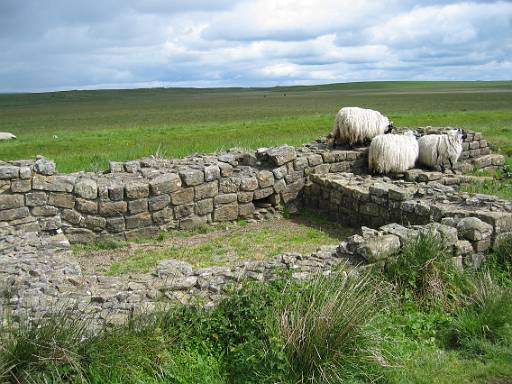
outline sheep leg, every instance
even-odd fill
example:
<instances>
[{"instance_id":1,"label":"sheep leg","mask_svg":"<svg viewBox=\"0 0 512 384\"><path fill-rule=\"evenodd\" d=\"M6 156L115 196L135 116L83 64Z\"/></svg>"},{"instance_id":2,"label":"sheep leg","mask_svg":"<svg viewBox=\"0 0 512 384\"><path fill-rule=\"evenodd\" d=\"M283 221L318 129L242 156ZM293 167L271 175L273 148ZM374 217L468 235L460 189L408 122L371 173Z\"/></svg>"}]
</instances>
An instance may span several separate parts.
<instances>
[{"instance_id":1,"label":"sheep leg","mask_svg":"<svg viewBox=\"0 0 512 384\"><path fill-rule=\"evenodd\" d=\"M444 174L446 170L445 169L444 162L440 163L440 168L443 174Z\"/></svg>"},{"instance_id":2,"label":"sheep leg","mask_svg":"<svg viewBox=\"0 0 512 384\"><path fill-rule=\"evenodd\" d=\"M449 159L450 167L451 170L453 174L457 174L456 173L454 169L454 165L451 159Z\"/></svg>"}]
</instances>

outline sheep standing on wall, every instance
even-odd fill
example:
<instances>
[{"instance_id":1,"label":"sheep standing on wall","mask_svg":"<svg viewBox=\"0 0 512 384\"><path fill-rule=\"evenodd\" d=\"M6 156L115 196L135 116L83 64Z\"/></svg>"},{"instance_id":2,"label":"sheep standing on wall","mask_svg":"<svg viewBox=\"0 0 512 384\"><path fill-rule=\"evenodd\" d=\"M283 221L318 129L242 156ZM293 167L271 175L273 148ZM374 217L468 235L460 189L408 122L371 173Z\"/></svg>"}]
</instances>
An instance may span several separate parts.
<instances>
[{"instance_id":1,"label":"sheep standing on wall","mask_svg":"<svg viewBox=\"0 0 512 384\"><path fill-rule=\"evenodd\" d=\"M337 144L348 143L351 147L355 144L367 144L376 136L381 134L390 133L394 127L390 122L388 118L377 111L355 107L344 107L339 110L336 116L335 124L332 132L329 136L328 143L333 145L333 147Z\"/></svg>"},{"instance_id":2,"label":"sheep standing on wall","mask_svg":"<svg viewBox=\"0 0 512 384\"><path fill-rule=\"evenodd\" d=\"M439 166L442 172L445 173L445 162L449 161L451 171L455 174L454 165L459 158L462 152L462 145L464 140L467 136L466 132L462 129L453 129L444 134L439 134L425 135L418 140L419 148L419 162L424 165L431 168L435 168Z\"/></svg>"},{"instance_id":3,"label":"sheep standing on wall","mask_svg":"<svg viewBox=\"0 0 512 384\"><path fill-rule=\"evenodd\" d=\"M379 135L374 138L370 145L368 158L369 168L372 173L402 173L409 169L414 167L419 154L418 143L412 131L406 131L403 135L395 134Z\"/></svg>"},{"instance_id":4,"label":"sheep standing on wall","mask_svg":"<svg viewBox=\"0 0 512 384\"><path fill-rule=\"evenodd\" d=\"M14 134L7 132L0 132L0 140L7 140L16 139L16 136Z\"/></svg>"}]
</instances>

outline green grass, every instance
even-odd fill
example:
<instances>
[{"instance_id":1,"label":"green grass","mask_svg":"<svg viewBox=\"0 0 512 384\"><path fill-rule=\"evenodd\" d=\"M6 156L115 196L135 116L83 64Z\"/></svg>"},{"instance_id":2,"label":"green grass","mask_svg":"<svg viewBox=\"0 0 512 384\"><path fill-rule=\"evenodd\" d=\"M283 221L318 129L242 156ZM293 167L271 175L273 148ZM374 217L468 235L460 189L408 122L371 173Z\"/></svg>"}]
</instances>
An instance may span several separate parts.
<instances>
[{"instance_id":1,"label":"green grass","mask_svg":"<svg viewBox=\"0 0 512 384\"><path fill-rule=\"evenodd\" d=\"M205 267L215 265L223 265L244 260L263 260L287 252L297 252L308 255L322 245L336 244L342 236L348 234L351 230L331 224L324 230L321 225L311 226L301 222L296 225L274 225L271 221L249 230L244 230L245 225L238 224L231 230L212 237L203 243L195 245L184 244L168 246L149 251L141 250L112 264L108 273L113 275L134 272L149 272L162 260L172 258L186 261L197 267ZM188 232L182 234L178 230L166 236L193 236ZM311 218L302 220L316 220Z\"/></svg>"},{"instance_id":2,"label":"green grass","mask_svg":"<svg viewBox=\"0 0 512 384\"><path fill-rule=\"evenodd\" d=\"M495 195L501 198L506 199L512 199L512 180L508 179L503 180L487 180L479 182L475 182L470 184L462 184L459 189L459 191L477 194L484 194Z\"/></svg>"},{"instance_id":3,"label":"green grass","mask_svg":"<svg viewBox=\"0 0 512 384\"><path fill-rule=\"evenodd\" d=\"M212 152L235 146L253 148L287 143L293 145L309 141L327 133L331 129L335 114L341 106L355 105L377 109L388 115L400 126L437 125L457 125L483 132L486 138L500 151L511 156L512 150L512 82L389 82L338 84L306 87L285 87L254 89L160 89L81 91L34 94L12 94L0 95L0 131L12 131L19 140L1 143L0 160L30 158L39 153L56 160L58 169L62 172L106 169L108 160L127 160L158 153L171 157L183 156L196 152Z\"/></svg>"}]
</instances>

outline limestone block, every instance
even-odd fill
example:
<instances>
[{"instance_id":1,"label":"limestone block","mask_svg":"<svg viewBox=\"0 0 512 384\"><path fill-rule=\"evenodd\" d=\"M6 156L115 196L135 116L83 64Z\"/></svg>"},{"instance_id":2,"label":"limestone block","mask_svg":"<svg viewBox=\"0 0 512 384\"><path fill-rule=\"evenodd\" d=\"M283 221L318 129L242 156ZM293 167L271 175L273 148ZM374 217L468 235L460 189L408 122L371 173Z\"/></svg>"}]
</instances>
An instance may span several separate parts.
<instances>
[{"instance_id":1,"label":"limestone block","mask_svg":"<svg viewBox=\"0 0 512 384\"><path fill-rule=\"evenodd\" d=\"M169 207L166 207L158 211L152 213L153 222L157 225L162 225L167 224L172 222L174 216L173 209Z\"/></svg>"},{"instance_id":2,"label":"limestone block","mask_svg":"<svg viewBox=\"0 0 512 384\"><path fill-rule=\"evenodd\" d=\"M308 167L309 163L308 158L306 157L299 157L294 160L292 170L298 171L302 171Z\"/></svg>"},{"instance_id":3,"label":"limestone block","mask_svg":"<svg viewBox=\"0 0 512 384\"><path fill-rule=\"evenodd\" d=\"M181 178L182 182L185 186L195 186L200 184L204 182L204 174L202 170L194 169L192 169L188 168L190 169L183 169L179 171L179 174Z\"/></svg>"},{"instance_id":4,"label":"limestone block","mask_svg":"<svg viewBox=\"0 0 512 384\"><path fill-rule=\"evenodd\" d=\"M81 214L73 209L63 209L61 213L61 218L66 221L74 225L79 225L84 218Z\"/></svg>"},{"instance_id":5,"label":"limestone block","mask_svg":"<svg viewBox=\"0 0 512 384\"><path fill-rule=\"evenodd\" d=\"M98 187L96 181L89 179L81 179L74 185L74 194L80 197L87 199L93 199L97 198L98 194Z\"/></svg>"},{"instance_id":6,"label":"limestone block","mask_svg":"<svg viewBox=\"0 0 512 384\"><path fill-rule=\"evenodd\" d=\"M97 235L92 231L88 229L82 228L78 228L68 227L64 231L70 243L88 243L93 242Z\"/></svg>"},{"instance_id":7,"label":"limestone block","mask_svg":"<svg viewBox=\"0 0 512 384\"><path fill-rule=\"evenodd\" d=\"M220 168L221 176L224 177L228 177L233 175L233 166L227 163L219 163L218 166Z\"/></svg>"},{"instance_id":8,"label":"limestone block","mask_svg":"<svg viewBox=\"0 0 512 384\"><path fill-rule=\"evenodd\" d=\"M171 193L171 201L173 205L180 205L190 203L194 201L194 188L190 187L191 188L184 188L179 191Z\"/></svg>"},{"instance_id":9,"label":"limestone block","mask_svg":"<svg viewBox=\"0 0 512 384\"><path fill-rule=\"evenodd\" d=\"M261 189L254 191L254 200L259 200L267 197L274 193L274 191L273 187L269 187L267 188Z\"/></svg>"},{"instance_id":10,"label":"limestone block","mask_svg":"<svg viewBox=\"0 0 512 384\"><path fill-rule=\"evenodd\" d=\"M161 277L175 277L188 276L192 274L193 270L192 265L186 262L173 259L167 259L169 260L164 260L159 263L154 271L154 275Z\"/></svg>"},{"instance_id":11,"label":"limestone block","mask_svg":"<svg viewBox=\"0 0 512 384\"><path fill-rule=\"evenodd\" d=\"M66 208L70 209L74 207L75 203L75 199L73 195L68 193L58 193L50 192L48 195L48 203L51 205L61 208Z\"/></svg>"},{"instance_id":12,"label":"limestone block","mask_svg":"<svg viewBox=\"0 0 512 384\"><path fill-rule=\"evenodd\" d=\"M0 166L0 179L10 179L19 178L19 167L8 165L2 165L4 166Z\"/></svg>"},{"instance_id":13,"label":"limestone block","mask_svg":"<svg viewBox=\"0 0 512 384\"><path fill-rule=\"evenodd\" d=\"M221 171L218 165L209 165L209 166L205 166L204 171L204 180L207 182L219 179L221 176Z\"/></svg>"},{"instance_id":14,"label":"limestone block","mask_svg":"<svg viewBox=\"0 0 512 384\"><path fill-rule=\"evenodd\" d=\"M312 154L307 157L309 166L312 167L319 165L323 163L323 159L321 155L319 154Z\"/></svg>"},{"instance_id":15,"label":"limestone block","mask_svg":"<svg viewBox=\"0 0 512 384\"><path fill-rule=\"evenodd\" d=\"M278 194L282 192L286 189L286 182L282 179L280 180L278 180L274 185L274 191Z\"/></svg>"},{"instance_id":16,"label":"limestone block","mask_svg":"<svg viewBox=\"0 0 512 384\"><path fill-rule=\"evenodd\" d=\"M273 173L267 170L262 170L257 173L257 177L260 189L261 188L271 187L274 183L274 177Z\"/></svg>"},{"instance_id":17,"label":"limestone block","mask_svg":"<svg viewBox=\"0 0 512 384\"><path fill-rule=\"evenodd\" d=\"M219 188L221 193L233 193L237 192L241 184L241 179L238 177L228 177L230 178L221 179L219 184Z\"/></svg>"},{"instance_id":18,"label":"limestone block","mask_svg":"<svg viewBox=\"0 0 512 384\"><path fill-rule=\"evenodd\" d=\"M469 241L465 240L459 240L455 243L454 252L454 256L465 256L473 253L473 249L472 245Z\"/></svg>"},{"instance_id":19,"label":"limestone block","mask_svg":"<svg viewBox=\"0 0 512 384\"><path fill-rule=\"evenodd\" d=\"M0 221L9 221L23 218L28 216L29 215L29 211L27 207L20 207L18 208L9 209L1 210L0 213Z\"/></svg>"},{"instance_id":20,"label":"limestone block","mask_svg":"<svg viewBox=\"0 0 512 384\"><path fill-rule=\"evenodd\" d=\"M203 216L209 213L213 212L214 206L213 199L209 198L211 199L206 199L196 202L195 206L196 214L200 216Z\"/></svg>"},{"instance_id":21,"label":"limestone block","mask_svg":"<svg viewBox=\"0 0 512 384\"><path fill-rule=\"evenodd\" d=\"M240 204L239 207L239 216L243 218L245 218L252 217L255 211L255 207L253 203L249 203L245 204Z\"/></svg>"},{"instance_id":22,"label":"limestone block","mask_svg":"<svg viewBox=\"0 0 512 384\"><path fill-rule=\"evenodd\" d=\"M203 225L207 223L207 216L192 216L180 220L180 221L179 225L180 229L187 230Z\"/></svg>"},{"instance_id":23,"label":"limestone block","mask_svg":"<svg viewBox=\"0 0 512 384\"><path fill-rule=\"evenodd\" d=\"M150 198L148 201L148 206L150 211L155 211L160 210L164 208L170 204L170 196L166 194L161 194L163 195L158 195Z\"/></svg>"},{"instance_id":24,"label":"limestone block","mask_svg":"<svg viewBox=\"0 0 512 384\"><path fill-rule=\"evenodd\" d=\"M57 192L72 192L74 188L74 184L75 178L72 176L59 175L51 176L46 176L37 174L32 177L32 188L35 190L41 190Z\"/></svg>"},{"instance_id":25,"label":"limestone block","mask_svg":"<svg viewBox=\"0 0 512 384\"><path fill-rule=\"evenodd\" d=\"M174 214L176 219L179 219L190 216L194 213L194 204L183 204L185 205L181 205L174 207Z\"/></svg>"},{"instance_id":26,"label":"limestone block","mask_svg":"<svg viewBox=\"0 0 512 384\"><path fill-rule=\"evenodd\" d=\"M252 192L238 192L237 197L238 195L238 201L241 203L245 203L252 202L253 200L254 193Z\"/></svg>"},{"instance_id":27,"label":"limestone block","mask_svg":"<svg viewBox=\"0 0 512 384\"><path fill-rule=\"evenodd\" d=\"M468 240L473 241L478 241L488 239L490 238L493 232L493 227L490 225L475 217L468 217L460 220L457 225L457 229L461 237Z\"/></svg>"},{"instance_id":28,"label":"limestone block","mask_svg":"<svg viewBox=\"0 0 512 384\"><path fill-rule=\"evenodd\" d=\"M123 163L119 162L111 161L109 161L109 173L120 173L124 172L124 168Z\"/></svg>"},{"instance_id":29,"label":"limestone block","mask_svg":"<svg viewBox=\"0 0 512 384\"><path fill-rule=\"evenodd\" d=\"M243 191L253 191L257 189L258 187L258 181L256 177L254 176L250 176L252 177L243 177L241 180L240 189Z\"/></svg>"},{"instance_id":30,"label":"limestone block","mask_svg":"<svg viewBox=\"0 0 512 384\"><path fill-rule=\"evenodd\" d=\"M215 207L224 204L232 203L237 201L238 196L236 193L232 193L230 194L222 194L214 197L214 203Z\"/></svg>"},{"instance_id":31,"label":"limestone block","mask_svg":"<svg viewBox=\"0 0 512 384\"><path fill-rule=\"evenodd\" d=\"M287 169L286 166L281 166L276 168L271 172L273 172L275 179L281 179L285 177L287 173Z\"/></svg>"},{"instance_id":32,"label":"limestone block","mask_svg":"<svg viewBox=\"0 0 512 384\"><path fill-rule=\"evenodd\" d=\"M110 218L106 218L106 221L105 226L108 231L115 232L121 232L125 230L125 221L123 217L114 217Z\"/></svg>"},{"instance_id":33,"label":"limestone block","mask_svg":"<svg viewBox=\"0 0 512 384\"><path fill-rule=\"evenodd\" d=\"M36 173L49 176L53 175L55 173L56 167L54 162L44 157L40 157L35 161L34 165L34 169Z\"/></svg>"},{"instance_id":34,"label":"limestone block","mask_svg":"<svg viewBox=\"0 0 512 384\"><path fill-rule=\"evenodd\" d=\"M141 182L132 182L125 185L125 193L127 198L129 199L133 199L134 200L144 198L149 196L149 184Z\"/></svg>"},{"instance_id":35,"label":"limestone block","mask_svg":"<svg viewBox=\"0 0 512 384\"><path fill-rule=\"evenodd\" d=\"M236 203L230 203L228 204L221 205L217 207L216 207L213 213L213 220L219 222L236 220L238 217L238 204Z\"/></svg>"},{"instance_id":36,"label":"limestone block","mask_svg":"<svg viewBox=\"0 0 512 384\"><path fill-rule=\"evenodd\" d=\"M38 206L31 208L31 214L35 216L46 216L48 217L57 215L58 211L58 209L52 206Z\"/></svg>"},{"instance_id":37,"label":"limestone block","mask_svg":"<svg viewBox=\"0 0 512 384\"><path fill-rule=\"evenodd\" d=\"M385 235L374 237L369 239L365 239L356 249L356 253L370 263L373 263L386 258L397 253L400 249L400 242L399 237L391 234L387 234L389 235Z\"/></svg>"},{"instance_id":38,"label":"limestone block","mask_svg":"<svg viewBox=\"0 0 512 384\"><path fill-rule=\"evenodd\" d=\"M27 180L15 180L11 182L11 186L10 188L12 192L16 193L20 193L27 192L31 190L31 180L29 179Z\"/></svg>"},{"instance_id":39,"label":"limestone block","mask_svg":"<svg viewBox=\"0 0 512 384\"><path fill-rule=\"evenodd\" d=\"M131 216L127 216L125 220L126 224L126 228L129 229L138 228L148 226L152 224L152 220L151 216L148 212L144 212Z\"/></svg>"},{"instance_id":40,"label":"limestone block","mask_svg":"<svg viewBox=\"0 0 512 384\"><path fill-rule=\"evenodd\" d=\"M140 162L138 161L128 161L124 163L124 165L125 171L129 173L136 173L140 171Z\"/></svg>"},{"instance_id":41,"label":"limestone block","mask_svg":"<svg viewBox=\"0 0 512 384\"><path fill-rule=\"evenodd\" d=\"M211 198L217 195L219 191L218 181L216 180L213 181L198 185L194 187L195 193L195 200L201 200L207 198Z\"/></svg>"},{"instance_id":42,"label":"limestone block","mask_svg":"<svg viewBox=\"0 0 512 384\"><path fill-rule=\"evenodd\" d=\"M174 192L180 189L182 185L181 179L178 175L173 173L161 175L152 179L149 184L150 186L151 194L155 195L166 194Z\"/></svg>"},{"instance_id":43,"label":"limestone block","mask_svg":"<svg viewBox=\"0 0 512 384\"><path fill-rule=\"evenodd\" d=\"M22 179L30 179L32 175L32 171L31 167L27 166L20 166L19 171L19 177Z\"/></svg>"},{"instance_id":44,"label":"limestone block","mask_svg":"<svg viewBox=\"0 0 512 384\"><path fill-rule=\"evenodd\" d=\"M99 212L101 216L110 217L121 216L127 212L127 203L124 201L113 201L115 202L107 201L99 203Z\"/></svg>"},{"instance_id":45,"label":"limestone block","mask_svg":"<svg viewBox=\"0 0 512 384\"><path fill-rule=\"evenodd\" d=\"M111 185L107 188L108 190L108 195L110 199L114 201L118 201L123 200L124 196L124 188L122 185L118 184L113 184L115 185Z\"/></svg>"},{"instance_id":46,"label":"limestone block","mask_svg":"<svg viewBox=\"0 0 512 384\"><path fill-rule=\"evenodd\" d=\"M269 158L276 166L280 166L295 159L296 157L296 153L295 148L287 145L270 149L266 152Z\"/></svg>"},{"instance_id":47,"label":"limestone block","mask_svg":"<svg viewBox=\"0 0 512 384\"><path fill-rule=\"evenodd\" d=\"M144 198L144 199L133 200L128 202L128 210L130 214L135 214L147 211L148 209L148 199Z\"/></svg>"},{"instance_id":48,"label":"limestone block","mask_svg":"<svg viewBox=\"0 0 512 384\"><path fill-rule=\"evenodd\" d=\"M86 213L93 214L98 212L98 203L94 201L87 200L79 198L77 198L75 204L75 209L76 209L81 212Z\"/></svg>"},{"instance_id":49,"label":"limestone block","mask_svg":"<svg viewBox=\"0 0 512 384\"><path fill-rule=\"evenodd\" d=\"M24 199L23 195L7 195L1 194L0 197L0 210L10 209L14 208L18 208L24 206Z\"/></svg>"},{"instance_id":50,"label":"limestone block","mask_svg":"<svg viewBox=\"0 0 512 384\"><path fill-rule=\"evenodd\" d=\"M102 217L92 216L86 216L82 224L85 227L94 231L98 232L105 228L106 224L106 219Z\"/></svg>"}]
</instances>

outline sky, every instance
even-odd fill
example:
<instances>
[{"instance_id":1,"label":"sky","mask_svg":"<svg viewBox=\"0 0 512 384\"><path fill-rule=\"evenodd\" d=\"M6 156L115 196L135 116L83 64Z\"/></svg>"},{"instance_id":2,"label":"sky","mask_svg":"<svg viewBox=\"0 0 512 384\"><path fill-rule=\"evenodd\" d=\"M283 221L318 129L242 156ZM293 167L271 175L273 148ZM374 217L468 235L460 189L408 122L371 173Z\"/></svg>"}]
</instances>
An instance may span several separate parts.
<instances>
[{"instance_id":1,"label":"sky","mask_svg":"<svg viewBox=\"0 0 512 384\"><path fill-rule=\"evenodd\" d=\"M512 1L370 0L92 0L0 0L0 92L35 92L56 90L110 88L265 86L384 80L491 80L512 79Z\"/></svg>"}]
</instances>

